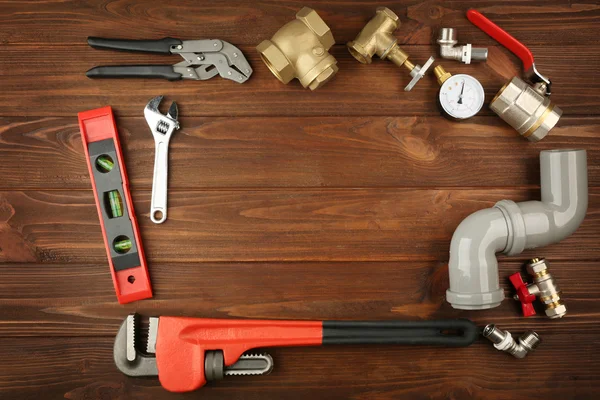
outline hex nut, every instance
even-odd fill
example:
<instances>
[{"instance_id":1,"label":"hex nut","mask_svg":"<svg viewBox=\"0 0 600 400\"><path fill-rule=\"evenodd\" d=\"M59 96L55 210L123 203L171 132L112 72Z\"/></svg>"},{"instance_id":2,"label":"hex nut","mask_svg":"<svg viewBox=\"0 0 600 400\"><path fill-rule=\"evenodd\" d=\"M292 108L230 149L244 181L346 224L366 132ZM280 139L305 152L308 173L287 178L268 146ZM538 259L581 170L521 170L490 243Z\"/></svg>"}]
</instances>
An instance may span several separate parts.
<instances>
[{"instance_id":1,"label":"hex nut","mask_svg":"<svg viewBox=\"0 0 600 400\"><path fill-rule=\"evenodd\" d=\"M531 275L535 275L546 270L547 270L547 266L544 260L541 260L541 261L534 264L533 265L529 264L526 266L527 272Z\"/></svg>"},{"instance_id":2,"label":"hex nut","mask_svg":"<svg viewBox=\"0 0 600 400\"><path fill-rule=\"evenodd\" d=\"M285 55L269 40L263 40L256 48L265 63L271 71L279 80L285 84L289 83L293 79L295 74L294 69Z\"/></svg>"},{"instance_id":3,"label":"hex nut","mask_svg":"<svg viewBox=\"0 0 600 400\"><path fill-rule=\"evenodd\" d=\"M565 305L561 304L553 308L546 308L545 313L548 317L552 319L561 318L567 313L567 309Z\"/></svg>"},{"instance_id":4,"label":"hex nut","mask_svg":"<svg viewBox=\"0 0 600 400\"><path fill-rule=\"evenodd\" d=\"M325 69L310 83L308 87L312 90L314 90L322 86L330 80L338 71L338 68L335 64L330 66Z\"/></svg>"},{"instance_id":5,"label":"hex nut","mask_svg":"<svg viewBox=\"0 0 600 400\"><path fill-rule=\"evenodd\" d=\"M376 10L376 12L380 12L385 14L385 15L391 19L396 22L400 19L399 18L393 11L386 7L378 7Z\"/></svg>"},{"instance_id":6,"label":"hex nut","mask_svg":"<svg viewBox=\"0 0 600 400\"><path fill-rule=\"evenodd\" d=\"M336 43L332 33L330 29L319 15L312 8L304 7L296 14L296 18L302 22L317 35L320 41L327 50Z\"/></svg>"}]
</instances>

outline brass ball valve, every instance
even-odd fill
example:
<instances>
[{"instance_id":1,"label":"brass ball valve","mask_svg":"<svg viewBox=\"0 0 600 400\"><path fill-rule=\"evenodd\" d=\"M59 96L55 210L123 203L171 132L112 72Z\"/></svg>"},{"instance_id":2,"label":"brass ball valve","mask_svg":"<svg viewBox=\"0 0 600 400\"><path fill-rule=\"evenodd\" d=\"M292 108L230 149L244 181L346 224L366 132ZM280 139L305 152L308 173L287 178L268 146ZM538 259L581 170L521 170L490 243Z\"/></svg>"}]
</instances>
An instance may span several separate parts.
<instances>
[{"instance_id":1,"label":"brass ball valve","mask_svg":"<svg viewBox=\"0 0 600 400\"><path fill-rule=\"evenodd\" d=\"M257 46L257 50L260 54L262 60L276 77L285 84L289 83L292 79L297 78L304 88L316 89L322 86L332 78L338 72L337 60L327 52L334 45L335 41L330 29L316 12L312 8L304 7L296 15L296 19L286 24L277 31L270 40L265 40Z\"/></svg>"},{"instance_id":2,"label":"brass ball valve","mask_svg":"<svg viewBox=\"0 0 600 400\"><path fill-rule=\"evenodd\" d=\"M544 258L534 258L528 262L526 267L527 271L533 278L534 283L528 284L524 282L520 273L516 273L510 276L510 280L517 292L514 298L522 303L522 309L525 317L531 316L537 314L532 304L538 296L545 308L545 314L552 319L561 318L567 313L567 309L562 300L560 288L552 276L548 271L548 267Z\"/></svg>"},{"instance_id":3,"label":"brass ball valve","mask_svg":"<svg viewBox=\"0 0 600 400\"><path fill-rule=\"evenodd\" d=\"M387 59L391 61L399 67L403 66L409 70L410 74L413 78L409 84L405 87L404 91L410 91L414 86L424 75L428 68L432 65L434 58L430 57L428 61L423 66L415 65L408 59L408 54L398 47L397 39L393 34L400 24L398 16L388 8L384 7L379 7L376 11L376 15L367 23L354 40L347 43L347 47L354 58L364 64L370 64L374 54L383 59Z\"/></svg>"},{"instance_id":4,"label":"brass ball valve","mask_svg":"<svg viewBox=\"0 0 600 400\"><path fill-rule=\"evenodd\" d=\"M536 142L544 138L557 123L562 115L562 110L551 102L549 98L551 91L551 81L540 73L535 66L533 55L527 47L484 16L476 10L469 10L466 15L469 20L520 58L525 69L525 77L527 82L518 77L514 77L502 87L490 103L490 109L511 126L522 136L532 142Z\"/></svg>"}]
</instances>

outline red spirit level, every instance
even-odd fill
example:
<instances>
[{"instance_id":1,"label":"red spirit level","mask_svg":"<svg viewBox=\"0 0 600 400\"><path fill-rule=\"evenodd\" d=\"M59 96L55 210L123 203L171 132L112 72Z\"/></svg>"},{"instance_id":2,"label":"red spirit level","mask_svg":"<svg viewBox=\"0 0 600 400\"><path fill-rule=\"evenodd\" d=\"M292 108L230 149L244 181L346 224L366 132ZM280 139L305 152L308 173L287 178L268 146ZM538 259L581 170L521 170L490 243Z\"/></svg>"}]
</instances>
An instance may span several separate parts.
<instances>
[{"instance_id":1,"label":"red spirit level","mask_svg":"<svg viewBox=\"0 0 600 400\"><path fill-rule=\"evenodd\" d=\"M152 297L152 291L138 227L129 190L129 186L114 118L111 107L107 107L78 113L80 130L103 235L114 286L119 303L123 304L138 300Z\"/></svg>"}]
</instances>

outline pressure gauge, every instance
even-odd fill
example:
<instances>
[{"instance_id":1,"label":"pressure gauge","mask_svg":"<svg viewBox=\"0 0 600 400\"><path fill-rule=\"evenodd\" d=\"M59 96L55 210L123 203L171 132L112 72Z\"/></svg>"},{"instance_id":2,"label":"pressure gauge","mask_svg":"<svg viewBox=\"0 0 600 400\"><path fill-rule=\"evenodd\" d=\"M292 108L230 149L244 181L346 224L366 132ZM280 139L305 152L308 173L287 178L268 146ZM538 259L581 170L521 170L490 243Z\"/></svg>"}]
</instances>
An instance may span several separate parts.
<instances>
[{"instance_id":1,"label":"pressure gauge","mask_svg":"<svg viewBox=\"0 0 600 400\"><path fill-rule=\"evenodd\" d=\"M438 66L433 70L441 86L438 95L438 101L443 113L451 119L462 120L467 119L477 114L483 106L485 97L484 91L480 82L472 76L465 74L452 75L444 70L442 66Z\"/></svg>"}]
</instances>

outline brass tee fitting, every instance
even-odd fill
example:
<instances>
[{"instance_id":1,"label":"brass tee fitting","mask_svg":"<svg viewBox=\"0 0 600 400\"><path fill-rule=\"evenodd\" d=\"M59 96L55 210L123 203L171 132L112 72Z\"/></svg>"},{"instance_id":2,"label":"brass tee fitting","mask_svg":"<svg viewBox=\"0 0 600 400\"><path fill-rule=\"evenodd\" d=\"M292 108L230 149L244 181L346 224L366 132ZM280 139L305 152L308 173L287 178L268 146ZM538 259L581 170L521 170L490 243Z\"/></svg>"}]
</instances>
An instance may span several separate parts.
<instances>
[{"instance_id":1,"label":"brass tee fitting","mask_svg":"<svg viewBox=\"0 0 600 400\"><path fill-rule=\"evenodd\" d=\"M510 280L517 291L513 299L521 302L524 315L529 316L536 314L532 302L538 297L544 306L546 316L552 319L561 318L567 313L567 309L561 298L561 292L558 285L548 270L547 264L544 258L534 258L527 263L526 268L528 273L533 279L533 283L529 284L523 281L520 273L511 274Z\"/></svg>"},{"instance_id":2,"label":"brass tee fitting","mask_svg":"<svg viewBox=\"0 0 600 400\"><path fill-rule=\"evenodd\" d=\"M286 24L277 31L270 40L265 40L258 45L257 49L263 61L276 77L285 84L289 83L292 79L297 78L304 88L316 89L322 86L332 78L338 72L337 60L327 52L334 45L335 41L330 29L316 12L312 8L304 7L296 15L296 19Z\"/></svg>"},{"instance_id":3,"label":"brass tee fitting","mask_svg":"<svg viewBox=\"0 0 600 400\"><path fill-rule=\"evenodd\" d=\"M397 46L397 39L393 34L399 25L399 19L397 15L389 9L385 7L377 8L375 16L367 23L354 40L347 43L347 47L355 59L364 64L370 64L372 60L372 56L376 55L382 59L387 59L391 61L399 67L403 66L409 70L410 74L413 78L409 84L405 87L405 91L410 91L414 86L424 75L435 59L431 56L423 67L414 64L408 59L409 55Z\"/></svg>"}]
</instances>

